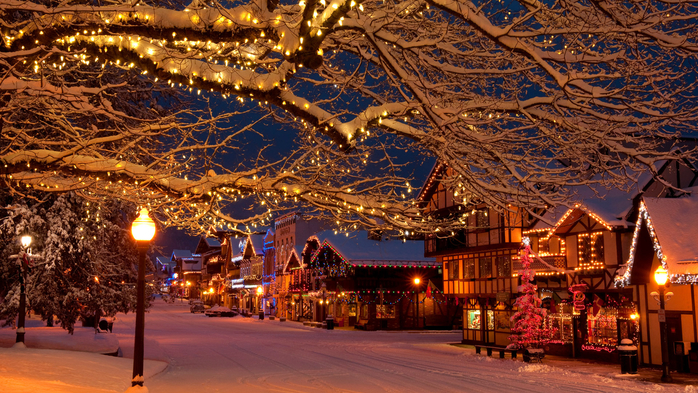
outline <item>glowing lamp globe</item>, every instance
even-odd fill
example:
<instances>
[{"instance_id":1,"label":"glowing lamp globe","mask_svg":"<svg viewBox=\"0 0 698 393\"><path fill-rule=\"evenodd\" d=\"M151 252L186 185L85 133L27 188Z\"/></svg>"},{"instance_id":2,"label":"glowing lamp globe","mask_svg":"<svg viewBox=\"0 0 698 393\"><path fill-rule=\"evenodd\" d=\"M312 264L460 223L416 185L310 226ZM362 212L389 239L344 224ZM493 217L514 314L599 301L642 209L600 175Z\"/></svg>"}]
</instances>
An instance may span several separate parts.
<instances>
[{"instance_id":1,"label":"glowing lamp globe","mask_svg":"<svg viewBox=\"0 0 698 393\"><path fill-rule=\"evenodd\" d=\"M417 285L419 285L421 281L420 278L415 278L414 280L414 284Z\"/></svg>"},{"instance_id":2,"label":"glowing lamp globe","mask_svg":"<svg viewBox=\"0 0 698 393\"><path fill-rule=\"evenodd\" d=\"M24 248L28 248L32 241L32 237L28 235L25 235L21 237L21 243Z\"/></svg>"},{"instance_id":3,"label":"glowing lamp globe","mask_svg":"<svg viewBox=\"0 0 698 393\"><path fill-rule=\"evenodd\" d=\"M132 225L131 231L134 238L138 241L150 241L154 236L156 231L154 222L149 216L148 210L144 208L140 211L140 215L134 221Z\"/></svg>"},{"instance_id":4,"label":"glowing lamp globe","mask_svg":"<svg viewBox=\"0 0 698 393\"><path fill-rule=\"evenodd\" d=\"M654 275L655 280L658 285L663 286L664 286L668 278L668 271L665 269L660 265L655 272Z\"/></svg>"},{"instance_id":5,"label":"glowing lamp globe","mask_svg":"<svg viewBox=\"0 0 698 393\"><path fill-rule=\"evenodd\" d=\"M256 290L258 295L261 295L263 291L262 287L260 286L258 286Z\"/></svg>"}]
</instances>

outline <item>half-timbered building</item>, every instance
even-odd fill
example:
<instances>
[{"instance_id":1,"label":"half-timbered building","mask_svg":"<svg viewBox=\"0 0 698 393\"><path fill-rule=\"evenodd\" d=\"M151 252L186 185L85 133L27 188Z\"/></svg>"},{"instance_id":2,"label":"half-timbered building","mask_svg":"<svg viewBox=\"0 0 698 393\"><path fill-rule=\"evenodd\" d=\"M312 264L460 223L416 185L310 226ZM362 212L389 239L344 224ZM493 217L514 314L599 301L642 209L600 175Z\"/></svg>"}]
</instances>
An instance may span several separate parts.
<instances>
[{"instance_id":1,"label":"half-timbered building","mask_svg":"<svg viewBox=\"0 0 698 393\"><path fill-rule=\"evenodd\" d=\"M582 202L571 208L537 212L543 219L534 219L513 205L504 211L495 211L473 201L457 202L454 193L441 185L439 179L450 174L446 165L436 165L421 192L420 197L425 215L450 216L456 215L467 224L465 229L457 233L433 233L425 242L425 256L435 256L443 266L444 291L462 304L463 342L504 346L509 344L510 324L514 301L519 294L521 265L518 253L523 237L530 237L534 257L533 268L539 296L548 310L548 323L558 329L546 349L551 352L570 356L611 359L616 356L616 346L622 338L629 338L644 344L649 330L637 323L644 320L641 290L615 286L614 277L630 254L633 230L640 200L644 196L668 198L682 195L679 189L692 186L696 179L696 171L686 161L671 161L663 164L657 171L662 181L647 180L642 188L630 192L604 191L605 197L598 198L594 193L583 199L584 190L579 197Z\"/></svg>"},{"instance_id":2,"label":"half-timbered building","mask_svg":"<svg viewBox=\"0 0 698 393\"><path fill-rule=\"evenodd\" d=\"M422 257L423 247L422 241L387 240L377 236L369 236L369 232L338 233L334 231L323 231L309 238L300 254L300 258L294 257L290 265L290 283L289 290L292 295L293 318L321 321L331 314L338 326L353 326L371 330L383 329L436 328L451 327L453 310L449 308L441 289L441 274L440 267L433 258ZM417 277L420 283L414 283Z\"/></svg>"},{"instance_id":3,"label":"half-timbered building","mask_svg":"<svg viewBox=\"0 0 698 393\"><path fill-rule=\"evenodd\" d=\"M698 190L694 188L694 194L680 198L642 198L639 205L636 225L627 262L617 273L615 280L618 287L630 291L639 308L640 320L639 354L641 363L651 365L662 365L660 325L660 321L666 323L666 338L668 346L670 370L698 372L698 291L695 286L698 282L698 250L695 245L698 232L698 198L695 194ZM668 292L672 294L666 301L664 316L660 312L657 284L653 278L653 274L660 265L669 272Z\"/></svg>"}]
</instances>

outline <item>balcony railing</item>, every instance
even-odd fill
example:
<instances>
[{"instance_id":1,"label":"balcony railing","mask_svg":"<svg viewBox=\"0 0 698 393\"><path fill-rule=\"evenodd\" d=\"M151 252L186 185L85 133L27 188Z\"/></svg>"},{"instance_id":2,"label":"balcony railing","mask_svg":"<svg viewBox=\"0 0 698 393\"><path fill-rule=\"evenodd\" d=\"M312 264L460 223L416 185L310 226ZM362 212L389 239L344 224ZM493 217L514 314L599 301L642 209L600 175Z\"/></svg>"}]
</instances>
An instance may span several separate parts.
<instances>
[{"instance_id":1,"label":"balcony railing","mask_svg":"<svg viewBox=\"0 0 698 393\"><path fill-rule=\"evenodd\" d=\"M555 268L566 270L567 268L566 259L566 255L549 255L545 256L538 257L546 263L541 262L538 258L533 258L533 261L530 266L533 270L540 271L554 271L549 267L551 266ZM517 257L512 259L513 265L512 269L515 273L522 270L522 264L520 259Z\"/></svg>"},{"instance_id":2,"label":"balcony railing","mask_svg":"<svg viewBox=\"0 0 698 393\"><path fill-rule=\"evenodd\" d=\"M425 256L431 256L438 252L442 252L452 250L464 249L467 245L466 234L462 232L458 232L455 236L446 238L441 238L433 237L425 239Z\"/></svg>"}]
</instances>

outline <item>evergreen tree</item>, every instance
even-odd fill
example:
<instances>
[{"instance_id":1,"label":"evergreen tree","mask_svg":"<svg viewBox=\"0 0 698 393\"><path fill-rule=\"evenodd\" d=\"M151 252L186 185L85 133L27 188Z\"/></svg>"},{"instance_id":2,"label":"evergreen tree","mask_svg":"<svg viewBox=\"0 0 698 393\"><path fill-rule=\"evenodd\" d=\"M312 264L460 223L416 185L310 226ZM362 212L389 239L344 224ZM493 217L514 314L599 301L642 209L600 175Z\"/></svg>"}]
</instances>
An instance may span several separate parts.
<instances>
[{"instance_id":1,"label":"evergreen tree","mask_svg":"<svg viewBox=\"0 0 698 393\"><path fill-rule=\"evenodd\" d=\"M135 216L135 207L118 201L100 202L89 202L70 192L52 197L48 202L8 209L9 213L2 222L3 235L15 234L27 227L28 218L19 221L16 217L35 217L36 224L32 228L33 236L37 243L33 248L42 255L28 275L27 292L29 307L50 324L54 315L60 320L61 326L71 332L78 318L112 314L136 310L136 292L134 284L136 280L137 252L129 231L130 222ZM7 324L15 320L17 311L14 300L18 286L18 280L10 280L3 304L0 308L0 317L7 319Z\"/></svg>"},{"instance_id":2,"label":"evergreen tree","mask_svg":"<svg viewBox=\"0 0 698 393\"><path fill-rule=\"evenodd\" d=\"M519 273L522 282L521 291L522 295L517 298L515 304L517 310L511 318L513 325L511 329L513 334L509 338L513 346L520 348L536 348L548 341L553 333L551 329L546 326L545 322L547 314L547 310L541 307L542 301L537 294L537 286L531 282L534 280L535 273L530 266L533 261L530 255L531 252L528 238L524 238L524 245L520 251L522 265L522 269Z\"/></svg>"}]
</instances>

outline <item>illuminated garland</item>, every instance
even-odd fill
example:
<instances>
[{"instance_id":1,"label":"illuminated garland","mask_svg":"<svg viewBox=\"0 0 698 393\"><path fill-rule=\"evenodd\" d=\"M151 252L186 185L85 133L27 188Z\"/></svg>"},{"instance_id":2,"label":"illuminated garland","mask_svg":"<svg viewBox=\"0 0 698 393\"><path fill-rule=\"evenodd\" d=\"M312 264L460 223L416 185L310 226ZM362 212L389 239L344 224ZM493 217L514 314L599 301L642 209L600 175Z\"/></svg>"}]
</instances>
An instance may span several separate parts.
<instances>
[{"instance_id":1,"label":"illuminated garland","mask_svg":"<svg viewBox=\"0 0 698 393\"><path fill-rule=\"evenodd\" d=\"M587 208L580 204L575 204L575 207L568 209L562 217L558 221L553 227L549 228L540 229L536 229L524 231L524 235L531 233L540 232L548 232L546 236L540 240L546 240L550 238L564 221L576 210L580 210L582 213L586 214L600 224L605 228L610 231L612 230L612 227L596 214L592 212Z\"/></svg>"},{"instance_id":2,"label":"illuminated garland","mask_svg":"<svg viewBox=\"0 0 698 393\"><path fill-rule=\"evenodd\" d=\"M617 350L616 346L594 345L596 344L583 344L581 347L582 350L587 351L605 352L612 353L616 351Z\"/></svg>"},{"instance_id":3,"label":"illuminated garland","mask_svg":"<svg viewBox=\"0 0 698 393\"><path fill-rule=\"evenodd\" d=\"M633 265L641 226L643 220L645 221L653 244L653 248L663 268L668 269L666 261L667 257L663 253L654 229L651 218L645 204L641 201L637 220L629 253L628 259L626 263L626 269L622 276L617 276L614 278L615 286L621 288L629 285ZM670 275L670 281L674 283L688 283L679 281L682 279L687 275L675 275ZM696 280L697 278L694 274L691 280ZM690 282L695 284L695 281Z\"/></svg>"}]
</instances>

